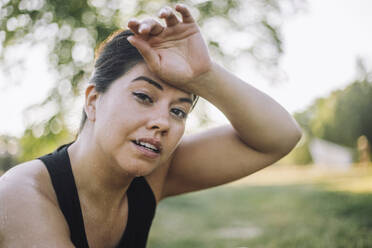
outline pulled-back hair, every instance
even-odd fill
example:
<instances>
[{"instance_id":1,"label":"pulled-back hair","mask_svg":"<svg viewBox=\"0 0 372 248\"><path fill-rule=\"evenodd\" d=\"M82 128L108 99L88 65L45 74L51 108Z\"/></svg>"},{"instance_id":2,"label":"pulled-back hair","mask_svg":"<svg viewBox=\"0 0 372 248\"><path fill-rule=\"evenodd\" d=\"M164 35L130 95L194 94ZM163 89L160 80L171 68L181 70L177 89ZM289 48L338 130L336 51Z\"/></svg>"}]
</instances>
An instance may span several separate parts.
<instances>
[{"instance_id":1,"label":"pulled-back hair","mask_svg":"<svg viewBox=\"0 0 372 248\"><path fill-rule=\"evenodd\" d=\"M104 93L115 80L119 78L140 62L144 62L144 59L137 49L128 42L127 38L132 35L135 35L129 30L118 30L108 37L105 41L101 43L95 54L96 59L95 60L94 70L92 78L90 79L90 83L94 84L97 92ZM84 127L87 117L85 111L83 109L83 114L79 130L79 134ZM193 107L195 104L198 97L193 94Z\"/></svg>"}]
</instances>

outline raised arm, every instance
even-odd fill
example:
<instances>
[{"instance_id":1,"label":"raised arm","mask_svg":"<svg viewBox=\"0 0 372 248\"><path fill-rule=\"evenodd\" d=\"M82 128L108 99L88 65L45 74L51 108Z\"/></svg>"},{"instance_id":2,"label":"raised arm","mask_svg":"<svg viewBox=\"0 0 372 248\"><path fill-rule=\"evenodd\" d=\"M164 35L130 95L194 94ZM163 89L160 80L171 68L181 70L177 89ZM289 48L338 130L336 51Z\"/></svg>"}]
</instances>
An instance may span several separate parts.
<instances>
[{"instance_id":1,"label":"raised arm","mask_svg":"<svg viewBox=\"0 0 372 248\"><path fill-rule=\"evenodd\" d=\"M232 125L217 128L199 134L184 138L174 154L165 183L163 197L193 191L218 185L232 181L248 175L273 163L288 153L296 144L301 136L301 132L295 121L280 105L267 95L240 79L212 61L198 27L186 7L178 4L175 9L182 14L182 21L177 18L170 8L161 10L160 17L165 19L167 26L163 27L154 20L150 19L140 22L133 20L128 25L136 35L129 40L140 51L149 67L154 72L163 80L174 86L201 96L213 104L223 112L230 121Z\"/></svg>"},{"instance_id":2,"label":"raised arm","mask_svg":"<svg viewBox=\"0 0 372 248\"><path fill-rule=\"evenodd\" d=\"M191 90L206 99L222 111L229 120L234 128L237 135L243 143L258 152L276 154L280 156L286 155L298 141L301 136L301 132L295 121L286 110L270 97L247 83L238 78L219 65L214 64L211 70L198 78L190 86Z\"/></svg>"},{"instance_id":3,"label":"raised arm","mask_svg":"<svg viewBox=\"0 0 372 248\"><path fill-rule=\"evenodd\" d=\"M267 95L239 79L218 65L214 65L212 70L199 79L198 87L192 92L196 92L220 109L231 122L231 126L224 126L212 129L202 133L186 137L175 152L173 161L168 174L164 195L168 196L193 191L226 183L249 175L273 163L283 157L294 147L301 137L301 131L292 117L280 105Z\"/></svg>"}]
</instances>

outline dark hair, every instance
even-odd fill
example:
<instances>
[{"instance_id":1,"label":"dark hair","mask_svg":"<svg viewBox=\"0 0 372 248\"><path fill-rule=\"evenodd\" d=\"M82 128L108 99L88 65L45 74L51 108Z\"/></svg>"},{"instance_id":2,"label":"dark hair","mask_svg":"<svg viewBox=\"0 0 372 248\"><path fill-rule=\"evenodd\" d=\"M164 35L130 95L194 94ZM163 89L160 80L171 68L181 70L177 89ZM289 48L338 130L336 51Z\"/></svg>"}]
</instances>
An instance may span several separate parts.
<instances>
[{"instance_id":1,"label":"dark hair","mask_svg":"<svg viewBox=\"0 0 372 248\"><path fill-rule=\"evenodd\" d=\"M93 75L89 82L94 84L97 92L103 93L110 87L111 83L123 75L140 62L144 62L144 59L137 49L128 42L127 38L132 35L135 35L129 30L118 30L108 37L105 41L101 43L95 54L96 59L95 62ZM79 134L83 128L87 118L85 111L83 109L83 114L79 130ZM199 96L193 95L193 108L195 105Z\"/></svg>"}]
</instances>

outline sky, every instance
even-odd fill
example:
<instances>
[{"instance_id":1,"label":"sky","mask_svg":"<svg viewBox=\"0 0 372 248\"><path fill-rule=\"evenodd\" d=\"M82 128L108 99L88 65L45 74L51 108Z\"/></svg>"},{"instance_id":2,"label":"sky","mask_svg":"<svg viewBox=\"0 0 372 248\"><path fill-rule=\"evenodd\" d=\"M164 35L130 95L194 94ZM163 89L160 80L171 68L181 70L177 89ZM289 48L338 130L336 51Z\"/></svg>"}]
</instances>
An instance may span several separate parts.
<instances>
[{"instance_id":1,"label":"sky","mask_svg":"<svg viewBox=\"0 0 372 248\"><path fill-rule=\"evenodd\" d=\"M281 65L286 74L288 80L279 84L274 84L258 80L248 74L247 70L237 69L236 74L272 97L291 113L303 110L317 98L327 96L331 91L343 88L355 78L356 72L356 60L359 56L370 62L372 58L372 0L309 0L308 8L305 12L286 20L283 24L284 47L285 53L281 61ZM31 48L18 48L13 51L14 58L28 57L23 67L16 70L9 76L0 73L0 134L20 136L24 129L24 124L22 112L28 105L41 102L51 87L49 82L53 81L53 75L47 72L48 66L46 62L46 47ZM78 122L81 114L79 109L76 117Z\"/></svg>"},{"instance_id":2,"label":"sky","mask_svg":"<svg viewBox=\"0 0 372 248\"><path fill-rule=\"evenodd\" d=\"M275 88L267 89L268 92L271 91L275 98L291 112L302 110L312 102L315 98L326 96L332 91L336 89L343 88L355 78L356 72L356 61L357 57L365 58L370 63L372 58L372 1L368 0L309 0L309 6L308 13L298 16L284 24L285 52L286 53L283 59L283 67L286 72L289 79L288 83L282 84Z\"/></svg>"}]
</instances>

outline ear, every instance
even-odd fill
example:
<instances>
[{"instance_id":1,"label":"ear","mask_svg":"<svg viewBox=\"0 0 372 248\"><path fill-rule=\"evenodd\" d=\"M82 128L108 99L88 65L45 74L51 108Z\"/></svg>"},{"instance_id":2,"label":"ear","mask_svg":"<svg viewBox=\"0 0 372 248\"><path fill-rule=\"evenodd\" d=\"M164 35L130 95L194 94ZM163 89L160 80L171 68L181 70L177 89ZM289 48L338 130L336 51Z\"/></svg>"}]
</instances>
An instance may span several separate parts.
<instances>
[{"instance_id":1,"label":"ear","mask_svg":"<svg viewBox=\"0 0 372 248\"><path fill-rule=\"evenodd\" d=\"M96 90L95 85L91 84L89 84L85 91L85 105L84 107L86 115L87 115L87 119L93 122L95 121L96 117L96 104L98 97L98 93Z\"/></svg>"}]
</instances>

